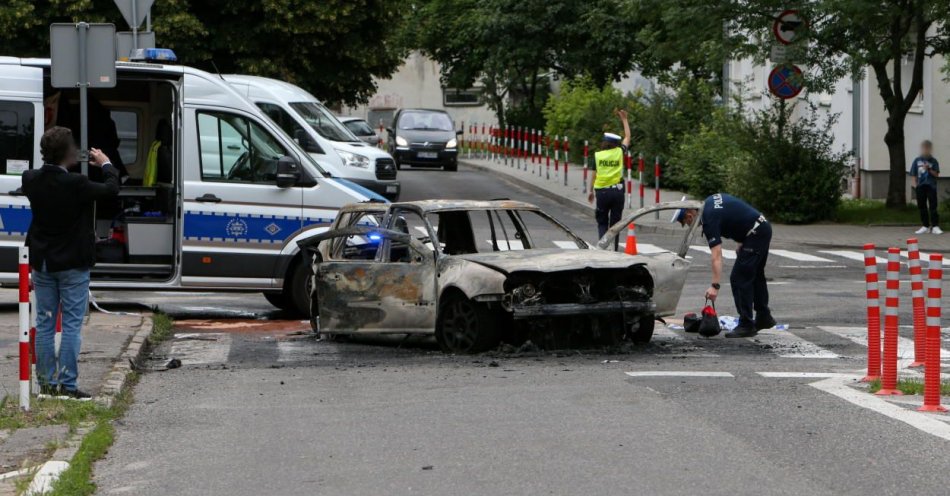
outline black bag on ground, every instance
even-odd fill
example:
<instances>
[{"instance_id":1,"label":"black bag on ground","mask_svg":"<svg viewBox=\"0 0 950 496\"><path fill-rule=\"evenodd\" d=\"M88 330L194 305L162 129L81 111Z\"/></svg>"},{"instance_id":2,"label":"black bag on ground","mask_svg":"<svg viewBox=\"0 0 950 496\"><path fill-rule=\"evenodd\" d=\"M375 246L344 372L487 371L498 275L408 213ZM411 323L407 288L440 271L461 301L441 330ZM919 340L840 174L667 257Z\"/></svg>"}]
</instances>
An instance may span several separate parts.
<instances>
[{"instance_id":1,"label":"black bag on ground","mask_svg":"<svg viewBox=\"0 0 950 496\"><path fill-rule=\"evenodd\" d=\"M707 299L707 305L703 308L699 328L699 334L705 337L712 337L718 335L721 331L719 320L713 303L711 305Z\"/></svg>"},{"instance_id":2,"label":"black bag on ground","mask_svg":"<svg viewBox=\"0 0 950 496\"><path fill-rule=\"evenodd\" d=\"M701 321L700 316L695 313L687 313L684 317L683 322L685 332L690 333L698 333Z\"/></svg>"}]
</instances>

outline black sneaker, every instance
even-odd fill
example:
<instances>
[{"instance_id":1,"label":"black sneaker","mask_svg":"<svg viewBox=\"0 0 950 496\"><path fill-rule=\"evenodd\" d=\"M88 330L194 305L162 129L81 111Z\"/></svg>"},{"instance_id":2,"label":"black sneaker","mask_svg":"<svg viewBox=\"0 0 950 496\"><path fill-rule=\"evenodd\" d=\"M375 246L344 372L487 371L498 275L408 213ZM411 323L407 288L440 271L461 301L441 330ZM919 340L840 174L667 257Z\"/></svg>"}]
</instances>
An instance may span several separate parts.
<instances>
[{"instance_id":1,"label":"black sneaker","mask_svg":"<svg viewBox=\"0 0 950 496\"><path fill-rule=\"evenodd\" d=\"M758 331L754 327L748 326L740 325L733 330L725 334L725 338L741 338L754 337Z\"/></svg>"},{"instance_id":2,"label":"black sneaker","mask_svg":"<svg viewBox=\"0 0 950 496\"><path fill-rule=\"evenodd\" d=\"M757 316L755 322L755 328L757 331L766 329L770 329L778 325L774 318L770 315L763 318Z\"/></svg>"},{"instance_id":3,"label":"black sneaker","mask_svg":"<svg viewBox=\"0 0 950 496\"><path fill-rule=\"evenodd\" d=\"M72 390L66 390L64 389L62 393L70 399L82 401L87 401L91 399L91 395L82 391L78 389Z\"/></svg>"},{"instance_id":4,"label":"black sneaker","mask_svg":"<svg viewBox=\"0 0 950 496\"><path fill-rule=\"evenodd\" d=\"M39 396L44 397L55 397L61 394L59 386L47 385L41 385L40 387Z\"/></svg>"}]
</instances>

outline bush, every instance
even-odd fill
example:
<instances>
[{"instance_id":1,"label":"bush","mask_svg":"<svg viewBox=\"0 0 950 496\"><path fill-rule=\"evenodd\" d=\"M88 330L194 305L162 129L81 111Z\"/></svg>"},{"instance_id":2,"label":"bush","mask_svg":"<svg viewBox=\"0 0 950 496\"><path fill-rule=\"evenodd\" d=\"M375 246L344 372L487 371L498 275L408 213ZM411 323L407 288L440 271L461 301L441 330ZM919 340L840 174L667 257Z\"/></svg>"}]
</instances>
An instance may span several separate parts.
<instances>
[{"instance_id":1,"label":"bush","mask_svg":"<svg viewBox=\"0 0 950 496\"><path fill-rule=\"evenodd\" d=\"M559 93L548 100L543 111L546 122L545 133L550 136L567 136L571 144L572 155L576 161L581 155L576 152L582 150L584 140L588 141L591 147L591 155L601 140L603 132L622 132L621 125L614 113L614 109L630 107L631 100L609 85L598 88L587 78L579 78L566 83Z\"/></svg>"},{"instance_id":2,"label":"bush","mask_svg":"<svg viewBox=\"0 0 950 496\"><path fill-rule=\"evenodd\" d=\"M736 133L741 127L741 120L735 113L725 109L720 109L714 112L712 122L702 125L697 133L685 135L674 150L666 176L672 178L696 198L703 198L718 192L736 190L733 186L736 174L742 169L742 165L750 162L752 158L736 139Z\"/></svg>"},{"instance_id":3,"label":"bush","mask_svg":"<svg viewBox=\"0 0 950 496\"><path fill-rule=\"evenodd\" d=\"M778 101L769 109L757 112L741 126L744 132L737 134L741 146L752 157L747 166L735 171L735 182L731 189L777 221L788 223L808 223L833 218L840 201L842 180L848 172L851 156L846 152L834 152L833 147L834 140L831 129L836 117L829 117L822 122L813 108L790 123L788 118L793 109Z\"/></svg>"}]
</instances>

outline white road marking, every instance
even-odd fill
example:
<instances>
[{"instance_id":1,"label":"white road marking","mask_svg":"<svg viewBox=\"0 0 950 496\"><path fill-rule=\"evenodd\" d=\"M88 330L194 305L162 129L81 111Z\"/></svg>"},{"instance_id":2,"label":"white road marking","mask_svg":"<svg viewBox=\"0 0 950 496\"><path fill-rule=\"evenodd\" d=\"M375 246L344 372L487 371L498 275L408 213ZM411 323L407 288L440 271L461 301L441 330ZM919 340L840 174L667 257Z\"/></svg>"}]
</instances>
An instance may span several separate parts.
<instances>
[{"instance_id":1,"label":"white road marking","mask_svg":"<svg viewBox=\"0 0 950 496\"><path fill-rule=\"evenodd\" d=\"M840 356L817 345L788 331L781 331L772 329L768 329L759 332L755 338L759 344L763 344L770 345L775 352L782 358L812 358L831 359L840 358Z\"/></svg>"},{"instance_id":2,"label":"white road marking","mask_svg":"<svg viewBox=\"0 0 950 496\"><path fill-rule=\"evenodd\" d=\"M737 255L734 250L728 249L722 249L723 259L728 259L733 260L737 258ZM691 245L690 248L707 254L711 254L711 250L708 246L696 245Z\"/></svg>"},{"instance_id":3,"label":"white road marking","mask_svg":"<svg viewBox=\"0 0 950 496\"><path fill-rule=\"evenodd\" d=\"M760 376L768 378L827 378L838 377L859 379L863 376L852 374L836 373L814 372L755 372Z\"/></svg>"},{"instance_id":4,"label":"white road marking","mask_svg":"<svg viewBox=\"0 0 950 496\"><path fill-rule=\"evenodd\" d=\"M874 395L853 388L847 385L847 378L833 377L810 384L814 388L827 392L851 403L904 423L926 433L950 441L950 424L944 423L928 414L917 412L889 402Z\"/></svg>"},{"instance_id":5,"label":"white road marking","mask_svg":"<svg viewBox=\"0 0 950 496\"><path fill-rule=\"evenodd\" d=\"M818 252L857 261L864 262L864 253L859 251L835 250L819 250ZM877 264L887 264L887 259L883 257L876 257Z\"/></svg>"},{"instance_id":6,"label":"white road marking","mask_svg":"<svg viewBox=\"0 0 950 496\"><path fill-rule=\"evenodd\" d=\"M795 269L831 269L848 268L844 265L815 265L811 266L795 265L779 265L780 268ZM770 285L773 283L769 283Z\"/></svg>"},{"instance_id":7,"label":"white road marking","mask_svg":"<svg viewBox=\"0 0 950 496\"><path fill-rule=\"evenodd\" d=\"M802 262L811 262L832 263L832 260L804 253L778 249L771 249L768 253Z\"/></svg>"},{"instance_id":8,"label":"white road marking","mask_svg":"<svg viewBox=\"0 0 950 496\"><path fill-rule=\"evenodd\" d=\"M665 253L671 251L652 244L644 243L637 243L637 249L638 253L643 254L648 254Z\"/></svg>"},{"instance_id":9,"label":"white road marking","mask_svg":"<svg viewBox=\"0 0 950 496\"><path fill-rule=\"evenodd\" d=\"M914 343L912 339L906 338L898 336L898 369L904 374L922 375L923 368L917 369L909 369L908 366L914 362ZM826 331L848 339L864 347L868 347L867 334L867 329L860 327L848 327L820 326L819 328ZM941 347L941 357L950 357L950 351ZM884 334L882 328L881 338L883 343ZM947 376L948 372L941 375Z\"/></svg>"},{"instance_id":10,"label":"white road marking","mask_svg":"<svg viewBox=\"0 0 950 496\"><path fill-rule=\"evenodd\" d=\"M734 378L733 374L728 372L712 371L636 371L632 372L625 372L626 375L633 377L694 377L727 378Z\"/></svg>"},{"instance_id":11,"label":"white road marking","mask_svg":"<svg viewBox=\"0 0 950 496\"><path fill-rule=\"evenodd\" d=\"M229 355L231 344L231 335L224 333L181 333L174 336L175 341L171 345L169 353L171 357L180 359L183 365L195 365L221 363L226 363Z\"/></svg>"},{"instance_id":12,"label":"white road marking","mask_svg":"<svg viewBox=\"0 0 950 496\"><path fill-rule=\"evenodd\" d=\"M554 243L558 248L565 249L578 249L578 248L577 244L573 241L553 241L553 245Z\"/></svg>"}]
</instances>

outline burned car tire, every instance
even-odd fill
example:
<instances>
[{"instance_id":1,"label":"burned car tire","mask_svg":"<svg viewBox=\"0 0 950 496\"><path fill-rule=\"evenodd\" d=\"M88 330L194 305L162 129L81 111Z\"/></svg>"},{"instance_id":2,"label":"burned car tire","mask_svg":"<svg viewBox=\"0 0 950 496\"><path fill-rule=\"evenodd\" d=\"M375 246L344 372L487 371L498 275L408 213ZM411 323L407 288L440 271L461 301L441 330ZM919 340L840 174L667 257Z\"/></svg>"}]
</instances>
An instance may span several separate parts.
<instances>
[{"instance_id":1,"label":"burned car tire","mask_svg":"<svg viewBox=\"0 0 950 496\"><path fill-rule=\"evenodd\" d=\"M486 305L477 303L460 294L454 293L449 293L440 306L439 317L436 330L436 339L443 352L450 353L475 353L487 350L497 345L499 341L498 332L493 313Z\"/></svg>"},{"instance_id":2,"label":"burned car tire","mask_svg":"<svg viewBox=\"0 0 950 496\"><path fill-rule=\"evenodd\" d=\"M655 316L651 314L641 316L637 322L631 325L629 330L628 335L632 342L640 344L644 344L649 343L653 336L655 325Z\"/></svg>"}]
</instances>

